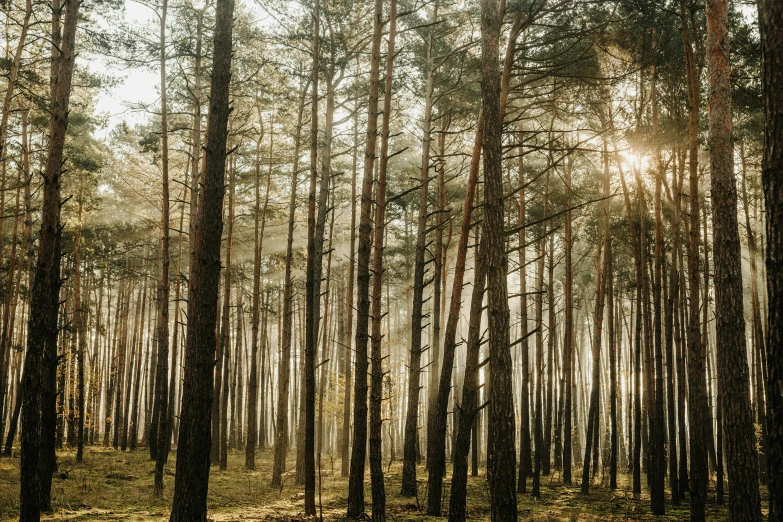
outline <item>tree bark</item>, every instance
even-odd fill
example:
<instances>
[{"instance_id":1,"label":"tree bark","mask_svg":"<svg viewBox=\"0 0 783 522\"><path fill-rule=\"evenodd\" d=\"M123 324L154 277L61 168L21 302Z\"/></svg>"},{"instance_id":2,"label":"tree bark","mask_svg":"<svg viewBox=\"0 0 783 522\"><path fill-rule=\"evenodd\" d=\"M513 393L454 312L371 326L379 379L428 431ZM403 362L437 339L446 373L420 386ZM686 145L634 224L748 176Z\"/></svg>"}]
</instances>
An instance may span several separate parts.
<instances>
[{"instance_id":1,"label":"tree bark","mask_svg":"<svg viewBox=\"0 0 783 522\"><path fill-rule=\"evenodd\" d=\"M316 205L316 184L318 176L318 115L320 36L320 0L315 0L313 10L313 62L311 74L312 89L311 94L310 178L310 188L308 206L308 235L306 281L306 300L304 371L304 456L305 516L316 516L315 495L315 360L317 351L321 300L321 281L327 198L331 174L330 167L330 145L327 138L323 161L326 168L322 170ZM326 132L330 132L328 121Z\"/></svg>"},{"instance_id":2,"label":"tree bark","mask_svg":"<svg viewBox=\"0 0 783 522\"><path fill-rule=\"evenodd\" d=\"M742 307L737 305L743 301L741 254L737 213L737 195L733 156L729 44L728 0L708 0L706 4L707 30L709 137L714 253L714 275L718 387L721 400L720 408L725 425L732 428L724 430L728 470L730 515L732 520L761 521L758 466L752 411L749 392L749 372L747 360L745 336L745 321Z\"/></svg>"},{"instance_id":3,"label":"tree bark","mask_svg":"<svg viewBox=\"0 0 783 522\"><path fill-rule=\"evenodd\" d=\"M417 483L416 470L418 434L419 403L422 345L423 302L427 223L432 113L434 94L434 79L433 36L431 26L428 30L426 47L427 57L426 66L425 103L423 122L422 155L420 168L417 231L414 258L413 297L411 316L411 334L407 404L405 422L401 495L412 497L417 496ZM438 2L434 2L432 20L438 20Z\"/></svg>"},{"instance_id":4,"label":"tree bark","mask_svg":"<svg viewBox=\"0 0 783 522\"><path fill-rule=\"evenodd\" d=\"M705 427L707 412L706 386L704 368L703 342L700 330L700 313L699 292L700 284L699 261L699 232L700 226L698 174L698 133L699 89L695 58L688 29L685 11L686 7L683 0L680 4L681 29L685 53L688 100L689 174L689 236L687 244L688 261L689 305L689 320L687 328L687 340L688 406L691 466L691 521L698 522L705 520L705 506L708 477Z\"/></svg>"},{"instance_id":5,"label":"tree bark","mask_svg":"<svg viewBox=\"0 0 783 522\"><path fill-rule=\"evenodd\" d=\"M24 380L21 385L23 394L22 413L20 496L20 522L38 522L41 509L48 510L50 506L51 479L56 463L54 442L56 387L57 348L61 245L60 190L65 139L68 123L69 103L74 68L77 19L81 4L81 0L73 0L64 7L64 16L59 2L55 0L52 11L52 47L50 93L51 97L49 140L43 178L39 251L31 292Z\"/></svg>"},{"instance_id":6,"label":"tree bark","mask_svg":"<svg viewBox=\"0 0 783 522\"><path fill-rule=\"evenodd\" d=\"M767 250L766 255L767 287L768 304L767 349L768 371L766 377L766 387L768 391L767 412L768 451L767 462L769 478L770 520L783 520L783 390L783 315L783 150L780 146L783 140L783 5L773 0L760 0L758 4L762 54L762 80L765 108L765 134L762 176L765 197Z\"/></svg>"},{"instance_id":7,"label":"tree bark","mask_svg":"<svg viewBox=\"0 0 783 522\"><path fill-rule=\"evenodd\" d=\"M371 377L369 439L371 484L372 496L372 521L381 522L386 520L386 497L382 464L382 423L381 412L383 385L382 352L382 289L384 268L383 263L386 213L386 183L389 158L389 145L390 119L392 107L393 65L395 49L397 4L395 0L391 0L385 71L383 116L381 128L381 150L376 191L375 222L373 245L373 281L371 311L372 322L371 341Z\"/></svg>"},{"instance_id":8,"label":"tree bark","mask_svg":"<svg viewBox=\"0 0 783 522\"><path fill-rule=\"evenodd\" d=\"M229 87L231 74L232 35L234 0L217 0L210 102L208 121L209 136L207 141L203 191L196 228L194 251L196 265L190 282L186 356L176 473L171 522L205 522L209 472L210 429L218 290L220 273L220 247L223 224L222 213L229 111Z\"/></svg>"},{"instance_id":9,"label":"tree bark","mask_svg":"<svg viewBox=\"0 0 783 522\"><path fill-rule=\"evenodd\" d=\"M150 453L156 460L155 472L154 495L158 497L162 495L163 487L163 470L168 457L168 404L169 393L167 380L169 351L170 249L169 155L168 150L168 117L166 63L166 27L168 0L162 0L160 19L160 78L161 100L161 173L162 185L161 204L160 277L157 303L158 307L157 328L158 358L156 367L155 390L155 402L153 406L153 418L150 437ZM177 363L172 360L172 367Z\"/></svg>"},{"instance_id":10,"label":"tree bark","mask_svg":"<svg viewBox=\"0 0 783 522\"><path fill-rule=\"evenodd\" d=\"M372 223L371 219L373 183L373 169L376 151L378 123L378 102L380 78L380 49L383 23L382 12L383 4L381 0L375 0L373 19L373 32L370 67L368 110L368 121L366 134L359 230L359 242L357 254L357 315L355 341L354 407L353 442L351 456L348 492L348 518L358 518L364 513L364 476L367 445L367 376L368 364L367 351L369 327L370 297L370 258Z\"/></svg>"},{"instance_id":11,"label":"tree bark","mask_svg":"<svg viewBox=\"0 0 783 522\"><path fill-rule=\"evenodd\" d=\"M513 376L509 337L510 319L507 288L507 264L502 167L502 141L503 119L500 100L499 40L501 21L499 2L495 0L483 0L481 4L482 100L485 127L482 146L484 162L485 217L483 225L483 235L486 239L487 252L486 261L488 267L487 282L489 326L489 371L492 379L489 394L491 446L490 451L491 458L487 465L490 491L491 515L493 522L517 520L515 435L515 423L513 401Z\"/></svg>"}]
</instances>

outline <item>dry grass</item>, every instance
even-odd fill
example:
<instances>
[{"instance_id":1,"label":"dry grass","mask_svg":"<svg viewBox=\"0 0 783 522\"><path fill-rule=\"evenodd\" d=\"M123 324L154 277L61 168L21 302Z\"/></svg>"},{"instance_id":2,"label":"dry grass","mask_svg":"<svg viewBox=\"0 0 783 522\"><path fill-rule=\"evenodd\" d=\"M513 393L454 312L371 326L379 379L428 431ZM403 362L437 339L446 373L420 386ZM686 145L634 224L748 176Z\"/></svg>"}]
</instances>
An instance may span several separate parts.
<instances>
[{"instance_id":1,"label":"dry grass","mask_svg":"<svg viewBox=\"0 0 783 522\"><path fill-rule=\"evenodd\" d=\"M84 463L77 465L72 451L59 452L60 470L53 482L53 511L44 520L73 521L167 521L173 488L173 457L167 469L166 488L162 499L153 498L153 465L145 449L123 453L94 446L86 450ZM270 488L271 452L258 454L257 471L244 471L244 452L231 452L226 473L213 468L210 475L209 512L212 521L296 521L305 519L302 488L294 484L293 471L286 473L282 490ZM578 488L561 486L559 473L543 479L541 500L534 499L528 494L519 496L520 519L538 521L671 520L689 519L687 502L675 507L667 505L667 517L655 517L649 514L649 498L633 499L625 476L620 477L620 488L614 491L596 485L588 498L580 494ZM397 463L386 472L387 512L390 521L423 521L446 520L424 516L422 507L426 497L426 472L420 467L419 476L421 480L419 500L400 497L400 467ZM322 479L321 502L324 520L338 521L345 517L347 481L339 476L339 462L326 455L322 462ZM19 459L0 459L0 520L13 520L18 513ZM481 476L469 480L468 518L479 521L489 519L489 497L485 479ZM725 507L716 505L711 493L708 508L708 520L722 520L727 518ZM444 487L444 505L448 504L449 480ZM369 511L370 494L368 477L366 496ZM291 469L295 460L292 455L288 462Z\"/></svg>"}]
</instances>

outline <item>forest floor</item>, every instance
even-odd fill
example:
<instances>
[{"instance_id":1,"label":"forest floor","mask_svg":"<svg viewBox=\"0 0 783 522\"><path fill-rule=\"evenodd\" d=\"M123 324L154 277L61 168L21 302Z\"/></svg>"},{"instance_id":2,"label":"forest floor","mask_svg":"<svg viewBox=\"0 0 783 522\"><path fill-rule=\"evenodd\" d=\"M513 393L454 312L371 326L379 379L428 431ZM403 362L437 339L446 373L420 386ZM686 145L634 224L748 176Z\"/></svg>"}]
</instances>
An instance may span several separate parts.
<instances>
[{"instance_id":1,"label":"forest floor","mask_svg":"<svg viewBox=\"0 0 783 522\"><path fill-rule=\"evenodd\" d=\"M74 451L58 452L59 469L52 484L53 512L43 519L61 521L168 521L173 489L174 458L170 458L166 473L164 497L160 499L153 498L153 465L146 448L124 453L98 447L85 448L84 463L76 464ZM290 472L285 475L282 490L270 488L271 452L257 454L257 469L251 473L244 469L244 452L230 452L227 472L211 469L208 506L210 519L215 522L234 521L304 521L303 488L294 484L293 455L288 458ZM596 483L588 497L581 495L578 487L565 487L560 482L560 473L556 472L542 479L542 499L536 500L529 494L519 494L520 520L545 521L664 520L688 520L688 500L677 506L666 505L667 517L656 517L650 514L648 495L635 501L626 475L618 476L619 489L613 491ZM422 465L417 472L420 481L419 500L399 497L401 465L396 463L385 471L388 520L404 522L446 520L423 515L426 498L426 473ZM344 519L346 510L347 480L339 476L340 460L327 456L323 461L321 499L324 520L335 521ZM16 455L12 458L0 458L0 520L12 520L18 515L20 458ZM470 478L468 486L468 520L489 521L489 493L484 475ZM714 488L710 489L707 508L707 520L724 520L728 518L726 508L715 504ZM369 513L371 498L368 473L365 496ZM448 506L449 478L444 483L444 506Z\"/></svg>"}]
</instances>

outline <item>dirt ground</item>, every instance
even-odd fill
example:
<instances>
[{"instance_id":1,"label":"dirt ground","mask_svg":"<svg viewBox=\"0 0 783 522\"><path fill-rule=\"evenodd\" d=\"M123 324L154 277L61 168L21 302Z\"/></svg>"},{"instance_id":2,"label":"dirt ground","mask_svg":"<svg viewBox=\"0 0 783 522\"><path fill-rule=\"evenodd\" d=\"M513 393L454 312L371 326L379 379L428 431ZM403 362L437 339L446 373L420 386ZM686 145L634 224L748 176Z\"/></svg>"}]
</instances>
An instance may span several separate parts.
<instances>
[{"instance_id":1,"label":"dirt ground","mask_svg":"<svg viewBox=\"0 0 783 522\"><path fill-rule=\"evenodd\" d=\"M99 447L86 448L84 462L77 465L73 450L58 453L59 469L52 486L53 512L44 516L45 520L70 521L167 521L173 489L174 454L167 465L164 498L153 498L153 464L145 448L123 453ZM295 485L293 469L295 459L292 454L288 460L289 470L281 490L270 488L272 452L260 453L257 457L257 471L244 471L244 452L235 451L229 454L228 470L224 472L213 466L210 476L209 516L212 521L296 521L305 519L302 487ZM620 488L613 491L596 483L588 497L581 495L578 487L561 486L559 471L542 479L542 496L538 501L529 494L519 494L520 520L546 521L651 520L688 520L688 499L678 507L667 504L667 516L653 517L649 509L649 498L633 499L627 475L618 477ZM386 469L387 519L391 521L423 521L446 520L425 516L423 512L426 501L426 472L422 466L418 471L420 482L418 500L399 497L401 468L398 462ZM346 510L347 480L339 476L339 461L327 455L322 461L320 503L317 495L316 502L322 510L324 520L336 521L344 519ZM19 494L19 457L0 458L0 520L13 520L18 516ZM468 519L478 521L489 520L489 493L484 475L469 479ZM708 520L727 520L726 506L716 506L713 483L708 500ZM444 486L444 506L448 505L450 480L447 476ZM368 476L366 482L367 509L369 513L370 489Z\"/></svg>"}]
</instances>

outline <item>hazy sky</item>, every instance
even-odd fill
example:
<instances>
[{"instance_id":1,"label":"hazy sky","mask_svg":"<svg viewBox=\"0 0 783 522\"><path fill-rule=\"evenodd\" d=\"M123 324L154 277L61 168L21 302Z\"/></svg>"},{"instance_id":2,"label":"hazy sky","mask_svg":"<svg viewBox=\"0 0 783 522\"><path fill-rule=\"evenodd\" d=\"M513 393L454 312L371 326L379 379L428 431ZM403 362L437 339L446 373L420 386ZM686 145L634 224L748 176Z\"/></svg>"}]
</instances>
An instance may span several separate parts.
<instances>
[{"instance_id":1,"label":"hazy sky","mask_svg":"<svg viewBox=\"0 0 783 522\"><path fill-rule=\"evenodd\" d=\"M87 65L91 71L98 73L105 73L108 67L120 80L118 85L109 89L102 89L99 94L99 98L96 105L97 112L109 114L111 126L123 120L132 123L144 121L148 115L133 110L129 108L135 104L143 103L148 104L154 102L158 97L157 87L159 82L159 73L153 70L136 68L123 70L114 69L102 58L91 56ZM125 20L129 25L138 25L150 23L155 17L149 8L131 0L127 0L125 4L124 12Z\"/></svg>"}]
</instances>

